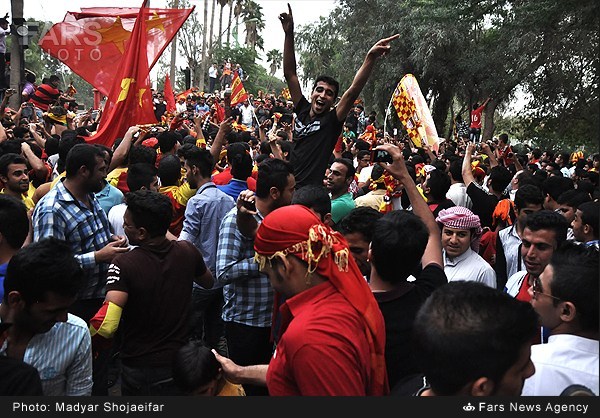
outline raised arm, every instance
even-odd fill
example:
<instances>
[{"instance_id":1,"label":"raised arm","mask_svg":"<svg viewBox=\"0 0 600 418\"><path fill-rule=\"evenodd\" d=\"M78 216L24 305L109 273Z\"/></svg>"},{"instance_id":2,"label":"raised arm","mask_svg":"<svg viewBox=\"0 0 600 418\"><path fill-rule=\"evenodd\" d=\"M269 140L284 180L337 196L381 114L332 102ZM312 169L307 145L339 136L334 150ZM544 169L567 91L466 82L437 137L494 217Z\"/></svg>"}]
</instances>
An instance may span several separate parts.
<instances>
[{"instance_id":1,"label":"raised arm","mask_svg":"<svg viewBox=\"0 0 600 418\"><path fill-rule=\"evenodd\" d=\"M300 84L297 73L297 68L295 56L294 24L292 12L290 4L288 2L288 13L283 12L278 16L285 34L283 56L283 71L294 106L296 106L302 97L302 93Z\"/></svg>"},{"instance_id":2,"label":"raised arm","mask_svg":"<svg viewBox=\"0 0 600 418\"><path fill-rule=\"evenodd\" d=\"M475 149L475 145L471 142L466 145L465 154L462 165L462 174L464 183L467 188L471 183L476 181L473 174L471 163L473 150Z\"/></svg>"},{"instance_id":3,"label":"raised arm","mask_svg":"<svg viewBox=\"0 0 600 418\"><path fill-rule=\"evenodd\" d=\"M393 159L393 164L384 163L380 163L391 175L402 183L412 206L412 212L423 221L429 232L429 239L421 260L422 268L434 262L442 268L444 265L442 255L442 251L440 231L432 212L429 208L426 202L418 191L414 182L407 169L402 153L398 147L390 144L383 144L375 148L377 149L384 150L390 153Z\"/></svg>"},{"instance_id":4,"label":"raised arm","mask_svg":"<svg viewBox=\"0 0 600 418\"><path fill-rule=\"evenodd\" d=\"M360 94L366 83L372 71L375 62L377 58L384 56L391 50L390 42L398 38L401 35L397 34L390 37L382 39L375 43L368 52L361 66L357 72L350 87L345 91L339 103L336 108L336 114L339 121L345 120L351 107ZM285 54L284 56L284 63L285 61Z\"/></svg>"}]
</instances>

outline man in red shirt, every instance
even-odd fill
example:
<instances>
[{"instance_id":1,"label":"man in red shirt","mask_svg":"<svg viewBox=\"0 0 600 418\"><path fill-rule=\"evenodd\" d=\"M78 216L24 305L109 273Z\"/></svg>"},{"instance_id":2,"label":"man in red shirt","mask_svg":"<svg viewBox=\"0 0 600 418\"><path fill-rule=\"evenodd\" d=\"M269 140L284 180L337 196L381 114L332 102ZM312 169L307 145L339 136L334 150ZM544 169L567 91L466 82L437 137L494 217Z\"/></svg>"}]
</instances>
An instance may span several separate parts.
<instances>
[{"instance_id":1,"label":"man in red shirt","mask_svg":"<svg viewBox=\"0 0 600 418\"><path fill-rule=\"evenodd\" d=\"M480 107L478 103L473 104L473 109L471 112L470 137L470 141L475 142L479 142L480 138L482 123L482 118L481 120L482 113L490 99L488 97Z\"/></svg>"},{"instance_id":2,"label":"man in red shirt","mask_svg":"<svg viewBox=\"0 0 600 418\"><path fill-rule=\"evenodd\" d=\"M281 335L270 363L266 365L238 366L230 360L215 353L228 380L232 382L267 384L270 396L379 396L389 394L384 355L385 337L384 321L375 299L349 251L347 242L340 233L336 232L321 222L314 212L302 205L288 205L275 210L267 215L259 226L254 243L255 257L262 271L268 275L273 288L287 298L281 309Z\"/></svg>"}]
</instances>

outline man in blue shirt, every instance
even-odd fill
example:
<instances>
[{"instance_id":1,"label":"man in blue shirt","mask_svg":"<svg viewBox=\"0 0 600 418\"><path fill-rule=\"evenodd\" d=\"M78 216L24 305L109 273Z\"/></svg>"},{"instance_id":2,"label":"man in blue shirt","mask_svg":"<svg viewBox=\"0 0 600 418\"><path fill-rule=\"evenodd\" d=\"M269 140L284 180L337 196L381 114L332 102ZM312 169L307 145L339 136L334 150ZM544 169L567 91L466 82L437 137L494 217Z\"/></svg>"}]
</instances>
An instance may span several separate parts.
<instances>
[{"instance_id":1,"label":"man in blue shirt","mask_svg":"<svg viewBox=\"0 0 600 418\"><path fill-rule=\"evenodd\" d=\"M178 240L186 240L190 242L200 250L207 267L216 278L216 256L220 225L223 218L235 205L234 199L218 189L211 180L211 174L214 164L213 158L208 150L193 146L186 156L184 168L186 172L186 177L190 187L197 190L196 194L189 199L186 208L182 231ZM224 325L221 317L223 301L223 286L216 282L211 289L205 289L194 283L192 295L192 337L204 340L206 344L215 349L223 355L227 355L227 345L224 334Z\"/></svg>"}]
</instances>

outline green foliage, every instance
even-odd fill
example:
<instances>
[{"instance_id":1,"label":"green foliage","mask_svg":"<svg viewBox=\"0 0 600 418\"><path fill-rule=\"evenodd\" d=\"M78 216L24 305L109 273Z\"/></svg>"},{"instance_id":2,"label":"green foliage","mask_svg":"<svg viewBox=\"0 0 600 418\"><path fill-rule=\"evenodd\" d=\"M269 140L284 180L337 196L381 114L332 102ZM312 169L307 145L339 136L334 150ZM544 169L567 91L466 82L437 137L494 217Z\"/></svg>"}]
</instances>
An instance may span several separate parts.
<instances>
[{"instance_id":1,"label":"green foliage","mask_svg":"<svg viewBox=\"0 0 600 418\"><path fill-rule=\"evenodd\" d=\"M519 140L576 147L598 143L600 112L598 97L598 59L600 9L596 1L588 0L376 0L341 0L330 16L313 25L297 29L297 55L303 70L302 79L304 84L323 72L338 79L343 90L349 86L367 51L379 39L399 32L400 38L392 43L392 53L378 61L362 94L368 108L384 114L395 86L404 74L414 73L427 100L433 100L432 113L440 136L447 134L452 115L470 108L473 103L492 97L484 118L484 135L493 135L495 121L506 122L501 113L510 110L520 89L533 98L521 114L510 118ZM397 121L392 114L387 125L392 127Z\"/></svg>"},{"instance_id":2,"label":"green foliage","mask_svg":"<svg viewBox=\"0 0 600 418\"><path fill-rule=\"evenodd\" d=\"M60 90L65 91L71 82L77 91L75 97L80 109L93 107L93 97L92 86L75 73L68 67L42 50L38 44L40 37L45 33L45 29L49 29L53 24L50 22L37 21L33 19L28 19L28 22L37 22L40 30L30 37L28 48L24 50L25 68L33 72L36 76L35 85L41 84L43 78L53 75L57 75L61 80ZM7 43L7 50L10 50L10 44L14 38L8 36Z\"/></svg>"}]
</instances>

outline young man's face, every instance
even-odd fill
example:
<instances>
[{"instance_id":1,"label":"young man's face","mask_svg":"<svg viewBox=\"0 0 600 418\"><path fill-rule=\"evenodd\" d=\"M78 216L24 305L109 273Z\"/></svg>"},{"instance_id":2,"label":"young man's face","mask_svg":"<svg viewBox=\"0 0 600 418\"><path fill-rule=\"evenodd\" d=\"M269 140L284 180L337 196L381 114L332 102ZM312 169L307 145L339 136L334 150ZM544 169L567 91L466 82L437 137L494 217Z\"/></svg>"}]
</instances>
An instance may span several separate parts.
<instances>
[{"instance_id":1,"label":"young man's face","mask_svg":"<svg viewBox=\"0 0 600 418\"><path fill-rule=\"evenodd\" d=\"M572 227L575 240L581 242L585 242L586 238L586 229L589 228L582 220L582 211L577 209L575 212L574 217L571 223L571 227Z\"/></svg>"},{"instance_id":2,"label":"young man's face","mask_svg":"<svg viewBox=\"0 0 600 418\"><path fill-rule=\"evenodd\" d=\"M26 164L9 164L8 167L6 176L0 176L0 179L5 183L5 187L14 193L24 193L28 191L29 187L29 180L27 168Z\"/></svg>"},{"instance_id":3,"label":"young man's face","mask_svg":"<svg viewBox=\"0 0 600 418\"><path fill-rule=\"evenodd\" d=\"M530 214L539 211L543 209L543 205L541 204L528 204L523 208L521 208L517 209L517 220L518 224L522 227L525 223L526 217Z\"/></svg>"},{"instance_id":4,"label":"young man's face","mask_svg":"<svg viewBox=\"0 0 600 418\"><path fill-rule=\"evenodd\" d=\"M533 231L526 227L523 232L522 236L521 255L526 267L528 273L535 277L539 276L549 263L552 257L554 251L557 246L556 235L553 230L543 229Z\"/></svg>"},{"instance_id":5,"label":"young man's face","mask_svg":"<svg viewBox=\"0 0 600 418\"><path fill-rule=\"evenodd\" d=\"M491 395L498 396L520 396L525 380L530 377L535 373L535 367L530 357L531 355L531 342L527 342L520 349L518 358L512 366L508 369L499 382L497 382L493 392Z\"/></svg>"},{"instance_id":6,"label":"young man's face","mask_svg":"<svg viewBox=\"0 0 600 418\"><path fill-rule=\"evenodd\" d=\"M333 163L330 168L329 174L327 177L326 186L329 192L333 194L337 194L345 189L347 189L350 183L346 177L348 168L344 164L340 163Z\"/></svg>"},{"instance_id":7,"label":"young man's face","mask_svg":"<svg viewBox=\"0 0 600 418\"><path fill-rule=\"evenodd\" d=\"M570 224L571 224L575 217L576 209L573 207L566 204L560 204L558 208L558 212L562 214L569 223Z\"/></svg>"},{"instance_id":8,"label":"young man's face","mask_svg":"<svg viewBox=\"0 0 600 418\"><path fill-rule=\"evenodd\" d=\"M468 229L460 229L444 226L442 230L442 246L448 257L453 258L457 257L465 253L469 249L471 241L471 231Z\"/></svg>"},{"instance_id":9,"label":"young man's face","mask_svg":"<svg viewBox=\"0 0 600 418\"><path fill-rule=\"evenodd\" d=\"M335 93L334 86L331 85L323 81L319 81L316 85L312 92L311 97L311 110L314 115L319 115L330 110L334 103L336 98Z\"/></svg>"},{"instance_id":10,"label":"young man's face","mask_svg":"<svg viewBox=\"0 0 600 418\"><path fill-rule=\"evenodd\" d=\"M54 292L48 291L41 300L26 305L23 310L19 313L15 322L19 324L19 327L26 329L35 334L42 334L47 332L58 322L66 322L67 318L68 310L75 301L75 297L66 297Z\"/></svg>"},{"instance_id":11,"label":"young man's face","mask_svg":"<svg viewBox=\"0 0 600 418\"><path fill-rule=\"evenodd\" d=\"M549 263L538 278L534 278L534 284L530 287L528 291L531 297L530 303L538 314L542 325L552 330L561 323L560 317L563 307L559 298L552 295L551 286L554 276L554 268Z\"/></svg>"},{"instance_id":12,"label":"young man's face","mask_svg":"<svg viewBox=\"0 0 600 418\"><path fill-rule=\"evenodd\" d=\"M368 260L368 254L370 242L366 240L363 234L359 232L352 232L343 235L348 243L349 249L361 272L365 276L369 276L370 272L370 264Z\"/></svg>"},{"instance_id":13,"label":"young man's face","mask_svg":"<svg viewBox=\"0 0 600 418\"><path fill-rule=\"evenodd\" d=\"M101 157L97 156L96 159L96 164L92 171L90 172L86 183L87 189L89 192L96 193L102 191L105 186L105 180L107 173L106 171L108 166L105 159Z\"/></svg>"}]
</instances>

